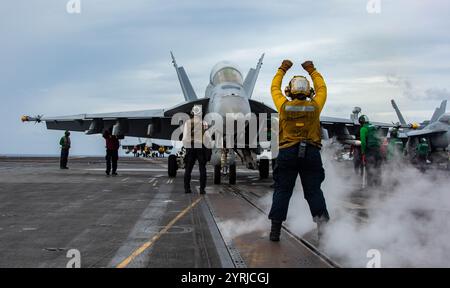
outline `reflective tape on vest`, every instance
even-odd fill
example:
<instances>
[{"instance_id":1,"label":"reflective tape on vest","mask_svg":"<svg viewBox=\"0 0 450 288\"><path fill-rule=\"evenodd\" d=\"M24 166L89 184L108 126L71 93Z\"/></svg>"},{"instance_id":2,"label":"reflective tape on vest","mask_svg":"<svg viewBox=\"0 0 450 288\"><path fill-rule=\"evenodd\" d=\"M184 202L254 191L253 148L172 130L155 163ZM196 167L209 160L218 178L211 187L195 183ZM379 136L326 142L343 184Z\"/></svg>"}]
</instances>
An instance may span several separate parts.
<instances>
[{"instance_id":1,"label":"reflective tape on vest","mask_svg":"<svg viewBox=\"0 0 450 288\"><path fill-rule=\"evenodd\" d=\"M285 111L288 112L311 112L315 111L315 107L313 106L296 106L286 105L285 107Z\"/></svg>"}]
</instances>

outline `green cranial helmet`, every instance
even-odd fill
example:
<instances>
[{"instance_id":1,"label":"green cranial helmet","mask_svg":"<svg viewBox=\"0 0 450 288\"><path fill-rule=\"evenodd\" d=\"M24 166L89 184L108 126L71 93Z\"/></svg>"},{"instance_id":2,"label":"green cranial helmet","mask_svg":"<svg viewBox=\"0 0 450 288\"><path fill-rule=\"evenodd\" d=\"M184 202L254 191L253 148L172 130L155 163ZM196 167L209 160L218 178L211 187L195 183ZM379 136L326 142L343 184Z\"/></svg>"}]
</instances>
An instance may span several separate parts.
<instances>
[{"instance_id":1,"label":"green cranial helmet","mask_svg":"<svg viewBox=\"0 0 450 288\"><path fill-rule=\"evenodd\" d=\"M358 120L360 121L358 122L362 125L369 122L369 118L365 115L361 115Z\"/></svg>"},{"instance_id":2,"label":"green cranial helmet","mask_svg":"<svg viewBox=\"0 0 450 288\"><path fill-rule=\"evenodd\" d=\"M427 139L425 138L421 138L420 141L420 143L427 143Z\"/></svg>"}]
</instances>

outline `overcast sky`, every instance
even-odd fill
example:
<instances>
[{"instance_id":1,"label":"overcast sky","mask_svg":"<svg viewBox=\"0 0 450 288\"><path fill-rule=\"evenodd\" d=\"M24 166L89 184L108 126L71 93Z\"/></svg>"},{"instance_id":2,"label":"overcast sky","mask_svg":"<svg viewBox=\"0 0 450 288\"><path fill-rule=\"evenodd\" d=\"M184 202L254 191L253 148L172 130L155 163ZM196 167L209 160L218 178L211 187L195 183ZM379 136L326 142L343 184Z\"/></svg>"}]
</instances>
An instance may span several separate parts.
<instances>
[{"instance_id":1,"label":"overcast sky","mask_svg":"<svg viewBox=\"0 0 450 288\"><path fill-rule=\"evenodd\" d=\"M420 121L430 117L435 107L444 99L450 99L450 36L449 1L425 1L381 0L381 14L369 14L366 9L367 0L296 1L290 0L267 1L261 0L194 1L106 0L81 0L81 14L69 14L66 10L67 0L13 0L0 4L0 109L3 131L0 143L0 154L58 154L58 142L62 132L46 130L44 124L20 123L22 114L53 116L88 113L137 110L170 107L184 100L168 51L173 50L179 65L184 66L198 95L203 95L209 80L210 69L217 61L230 60L240 65L244 74L254 66L263 52L266 56L253 98L271 105L270 81L283 58L293 59L295 65L288 75L303 74L300 63L307 59L313 60L327 82L329 95L323 115L348 118L353 106L360 106L371 119L381 121L398 121L390 105L390 99L395 98L408 121ZM86 155L103 154L104 141L98 135L86 136L81 133L73 133L73 154Z\"/></svg>"}]
</instances>

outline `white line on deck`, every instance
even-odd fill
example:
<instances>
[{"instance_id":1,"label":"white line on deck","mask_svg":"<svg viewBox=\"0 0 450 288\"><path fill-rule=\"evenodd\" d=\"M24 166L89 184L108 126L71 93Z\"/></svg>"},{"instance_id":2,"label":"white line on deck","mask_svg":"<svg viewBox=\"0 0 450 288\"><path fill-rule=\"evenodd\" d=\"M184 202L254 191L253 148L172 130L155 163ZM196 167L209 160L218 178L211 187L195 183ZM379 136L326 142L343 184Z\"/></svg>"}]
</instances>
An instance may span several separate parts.
<instances>
[{"instance_id":1,"label":"white line on deck","mask_svg":"<svg viewBox=\"0 0 450 288\"><path fill-rule=\"evenodd\" d=\"M119 169L116 171L121 172L166 172L167 170L167 169L149 168L122 168L124 169ZM104 171L104 169L102 168L89 168L83 170L90 171Z\"/></svg>"},{"instance_id":2,"label":"white line on deck","mask_svg":"<svg viewBox=\"0 0 450 288\"><path fill-rule=\"evenodd\" d=\"M116 171L121 172L167 172L167 169L161 168L123 168ZM237 168L237 172L243 174L256 174L260 172L256 170L238 169ZM104 168L86 168L88 169L83 169L86 171L104 171ZM214 171L210 169L207 170L208 173L212 173ZM162 177L165 175L157 175L155 177Z\"/></svg>"}]
</instances>

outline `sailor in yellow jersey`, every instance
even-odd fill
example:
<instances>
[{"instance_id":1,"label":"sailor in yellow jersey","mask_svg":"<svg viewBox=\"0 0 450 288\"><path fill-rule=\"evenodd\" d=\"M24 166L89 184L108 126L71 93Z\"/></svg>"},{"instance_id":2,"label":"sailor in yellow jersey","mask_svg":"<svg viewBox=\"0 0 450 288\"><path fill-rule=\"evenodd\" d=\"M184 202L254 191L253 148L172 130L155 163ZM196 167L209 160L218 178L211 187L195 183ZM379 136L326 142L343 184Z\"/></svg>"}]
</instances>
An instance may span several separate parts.
<instances>
[{"instance_id":1,"label":"sailor in yellow jersey","mask_svg":"<svg viewBox=\"0 0 450 288\"><path fill-rule=\"evenodd\" d=\"M279 152L274 171L274 178L275 182L272 206L269 216L272 222L270 240L279 241L282 222L286 220L290 198L298 175L300 175L305 198L309 205L313 220L318 226L320 238L321 231L320 226L330 220L321 186L325 176L320 153L321 145L321 137L320 114L325 104L327 96L327 87L321 74L316 70L312 61L303 62L302 67L309 73L314 85L314 89L311 88L308 79L303 76L294 76L285 90L285 96L281 90L283 77L293 64L290 60L284 60L273 79L271 87L271 94L279 115Z\"/></svg>"}]
</instances>

